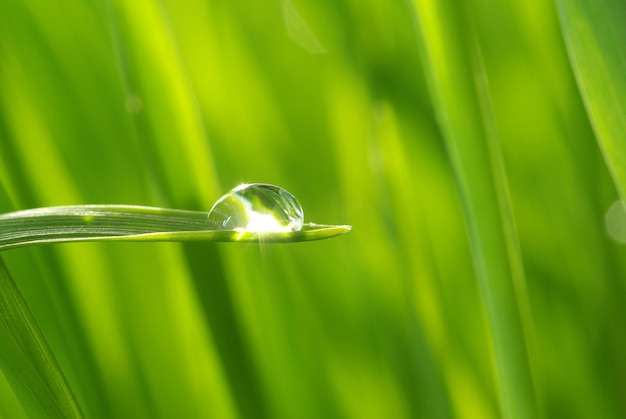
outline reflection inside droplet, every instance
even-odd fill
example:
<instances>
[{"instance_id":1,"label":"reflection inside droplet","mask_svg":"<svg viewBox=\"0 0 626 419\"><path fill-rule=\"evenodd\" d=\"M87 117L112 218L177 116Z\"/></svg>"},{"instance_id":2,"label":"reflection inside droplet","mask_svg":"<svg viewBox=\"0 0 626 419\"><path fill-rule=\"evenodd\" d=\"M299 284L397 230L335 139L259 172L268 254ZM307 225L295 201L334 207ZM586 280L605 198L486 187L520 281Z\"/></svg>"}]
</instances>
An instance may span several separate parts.
<instances>
[{"instance_id":1,"label":"reflection inside droplet","mask_svg":"<svg viewBox=\"0 0 626 419\"><path fill-rule=\"evenodd\" d=\"M303 211L301 205L293 195L284 189L274 185L266 184L244 184L238 186L220 198L214 205L210 211L208 217L210 228L221 230L230 230L252 232L279 232L300 231L303 225Z\"/></svg>"}]
</instances>

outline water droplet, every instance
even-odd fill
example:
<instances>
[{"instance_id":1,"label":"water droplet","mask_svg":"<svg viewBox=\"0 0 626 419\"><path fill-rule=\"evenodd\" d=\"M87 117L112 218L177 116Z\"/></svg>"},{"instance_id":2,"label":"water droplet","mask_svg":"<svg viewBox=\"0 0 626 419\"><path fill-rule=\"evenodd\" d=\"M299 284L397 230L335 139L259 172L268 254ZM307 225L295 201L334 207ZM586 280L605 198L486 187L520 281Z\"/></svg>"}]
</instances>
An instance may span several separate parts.
<instances>
[{"instance_id":1,"label":"water droplet","mask_svg":"<svg viewBox=\"0 0 626 419\"><path fill-rule=\"evenodd\" d=\"M213 206L209 213L208 217L210 228L221 230L230 230L254 232L279 232L300 231L303 225L303 210L297 199L288 191L275 185L265 184L244 184L238 186L220 198Z\"/></svg>"}]
</instances>

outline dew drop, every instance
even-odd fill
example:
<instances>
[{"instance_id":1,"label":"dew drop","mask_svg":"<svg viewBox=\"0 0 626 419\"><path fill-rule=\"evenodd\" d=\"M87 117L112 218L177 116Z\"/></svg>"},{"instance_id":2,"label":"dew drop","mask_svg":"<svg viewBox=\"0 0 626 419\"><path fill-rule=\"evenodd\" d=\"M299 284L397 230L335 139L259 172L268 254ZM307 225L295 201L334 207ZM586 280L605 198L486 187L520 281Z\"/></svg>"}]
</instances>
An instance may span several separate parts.
<instances>
[{"instance_id":1,"label":"dew drop","mask_svg":"<svg viewBox=\"0 0 626 419\"><path fill-rule=\"evenodd\" d=\"M231 230L253 232L279 232L300 231L303 225L303 210L297 199L289 191L274 185L256 183L258 184L243 184L236 187L216 201L208 215L210 227L219 230Z\"/></svg>"}]
</instances>

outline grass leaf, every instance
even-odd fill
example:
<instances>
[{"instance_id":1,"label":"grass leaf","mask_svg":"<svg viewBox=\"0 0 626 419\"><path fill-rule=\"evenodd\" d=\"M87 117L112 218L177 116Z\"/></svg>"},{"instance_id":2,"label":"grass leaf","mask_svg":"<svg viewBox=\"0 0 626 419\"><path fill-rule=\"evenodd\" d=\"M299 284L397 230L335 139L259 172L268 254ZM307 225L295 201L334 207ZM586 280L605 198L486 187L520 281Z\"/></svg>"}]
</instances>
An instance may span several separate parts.
<instances>
[{"instance_id":1,"label":"grass leaf","mask_svg":"<svg viewBox=\"0 0 626 419\"><path fill-rule=\"evenodd\" d=\"M0 366L13 387L16 394L21 401L27 413L32 417L50 417L77 418L82 417L79 407L53 354L23 297L3 261L0 257L0 348Z\"/></svg>"},{"instance_id":2,"label":"grass leaf","mask_svg":"<svg viewBox=\"0 0 626 419\"><path fill-rule=\"evenodd\" d=\"M511 233L515 230L510 209L507 181L489 102L486 80L475 76L481 74L480 52L475 35L453 6L447 7L447 2L415 1L416 20L429 86L463 205L473 256L474 264L493 336L497 370L501 392L501 409L505 417L535 417L537 413L526 335L528 318L523 315L526 311L518 280L523 279L519 269L522 265L517 238Z\"/></svg>"},{"instance_id":3,"label":"grass leaf","mask_svg":"<svg viewBox=\"0 0 626 419\"><path fill-rule=\"evenodd\" d=\"M0 251L32 244L85 241L207 241L230 242L258 242L269 243L305 241L325 239L350 231L351 227L347 226L319 225L311 223L305 224L302 230L290 232L258 232L223 230L210 230L206 212L175 210L161 208L117 205L83 205L32 209L0 215Z\"/></svg>"},{"instance_id":4,"label":"grass leaf","mask_svg":"<svg viewBox=\"0 0 626 419\"><path fill-rule=\"evenodd\" d=\"M624 41L626 37L626 6L623 1L611 0L587 1L583 0L558 0L562 29L573 69L590 119L603 153L622 198L626 197L626 79L626 47Z\"/></svg>"}]
</instances>

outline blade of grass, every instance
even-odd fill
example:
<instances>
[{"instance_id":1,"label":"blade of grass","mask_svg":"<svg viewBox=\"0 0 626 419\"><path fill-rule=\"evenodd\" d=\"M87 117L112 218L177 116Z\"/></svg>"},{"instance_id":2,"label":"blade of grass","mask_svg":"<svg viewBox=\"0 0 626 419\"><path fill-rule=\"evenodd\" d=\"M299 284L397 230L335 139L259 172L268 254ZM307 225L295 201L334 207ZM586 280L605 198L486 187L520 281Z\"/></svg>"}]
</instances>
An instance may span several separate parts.
<instances>
[{"instance_id":1,"label":"blade of grass","mask_svg":"<svg viewBox=\"0 0 626 419\"><path fill-rule=\"evenodd\" d=\"M414 0L417 31L432 97L462 200L477 276L491 327L501 396L501 409L504 417L537 417L537 409L528 355L523 312L515 277L521 262L517 248L517 244L510 232L514 230L507 197L504 193L507 182L503 172L497 148L487 140L490 136L483 122L486 118L481 112L481 100L473 78L477 71L473 62L475 52L466 40L469 31L455 5L446 1L434 2Z\"/></svg>"},{"instance_id":2,"label":"blade of grass","mask_svg":"<svg viewBox=\"0 0 626 419\"><path fill-rule=\"evenodd\" d=\"M51 350L16 284L10 274L2 258L0 258L0 341L2 350L0 352L0 366L30 417L53 417L76 418L82 417L81 411Z\"/></svg>"},{"instance_id":3,"label":"blade of grass","mask_svg":"<svg viewBox=\"0 0 626 419\"><path fill-rule=\"evenodd\" d=\"M498 199L499 208L502 219L502 233L504 237L509 264L510 276L517 301L521 325L523 331L530 376L533 386L535 397L539 398L540 394L536 387L538 378L533 374L534 360L534 330L522 257L517 229L513 212L510 189L496 121L491 100L490 88L480 46L474 31L472 29L471 46L473 68L476 76L476 89L484 126L490 160L494 178L494 185Z\"/></svg>"},{"instance_id":4,"label":"blade of grass","mask_svg":"<svg viewBox=\"0 0 626 419\"><path fill-rule=\"evenodd\" d=\"M86 241L218 241L261 242L266 243L307 241L329 238L350 231L351 227L344 226L321 225L309 223L304 225L302 231L284 232L255 232L224 230L211 230L207 218L207 212L197 211L175 210L162 208L118 205L83 205L32 209L0 215L0 251L32 244L41 243Z\"/></svg>"},{"instance_id":5,"label":"blade of grass","mask_svg":"<svg viewBox=\"0 0 626 419\"><path fill-rule=\"evenodd\" d=\"M594 131L614 180L622 197L626 198L626 120L626 48L624 42L626 38L626 6L623 1L611 0L599 0L591 2L582 0L556 0L561 22L561 27L574 73Z\"/></svg>"}]
</instances>

